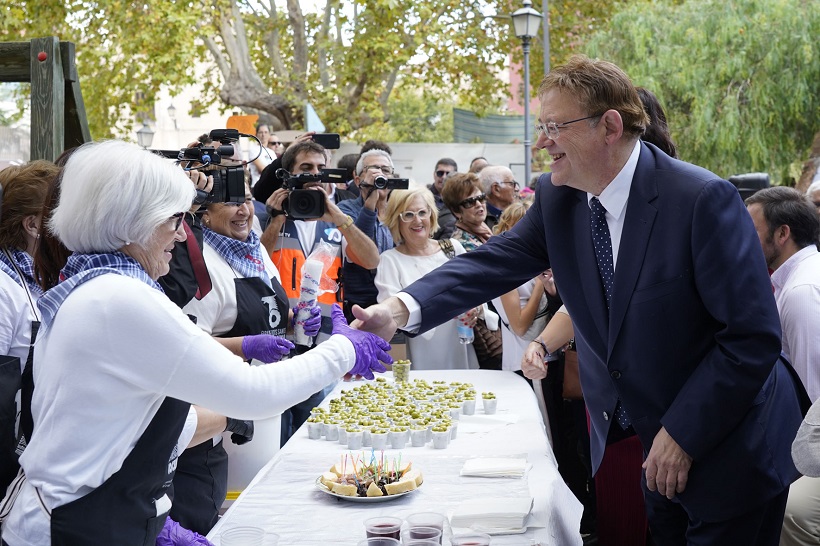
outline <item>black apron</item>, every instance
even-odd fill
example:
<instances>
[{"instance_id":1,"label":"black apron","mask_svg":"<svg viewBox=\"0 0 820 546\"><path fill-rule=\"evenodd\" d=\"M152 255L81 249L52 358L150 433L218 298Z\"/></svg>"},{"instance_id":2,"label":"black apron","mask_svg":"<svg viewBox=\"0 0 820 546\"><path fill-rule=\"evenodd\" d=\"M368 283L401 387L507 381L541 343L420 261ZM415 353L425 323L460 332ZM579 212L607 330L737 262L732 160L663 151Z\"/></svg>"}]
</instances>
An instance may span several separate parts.
<instances>
[{"instance_id":1,"label":"black apron","mask_svg":"<svg viewBox=\"0 0 820 546\"><path fill-rule=\"evenodd\" d=\"M65 546L115 544L122 546L154 546L166 520L167 510L157 514L156 500L164 497L170 487L176 465L177 445L190 407L189 403L166 397L148 426L124 461L121 468L101 485L90 493L65 505L55 508L51 513L51 545L56 546Z\"/></svg>"},{"instance_id":2,"label":"black apron","mask_svg":"<svg viewBox=\"0 0 820 546\"><path fill-rule=\"evenodd\" d=\"M31 437L33 426L31 410L31 400L33 392L33 356L34 346L41 321L31 320L31 341L26 362L21 376L19 358L0 356L0 417L0 498L19 472L19 458ZM19 425L16 435L15 430L17 422L16 393L20 391L20 408Z\"/></svg>"},{"instance_id":3,"label":"black apron","mask_svg":"<svg viewBox=\"0 0 820 546\"><path fill-rule=\"evenodd\" d=\"M174 478L174 502L170 516L184 527L206 535L218 520L218 513L227 495L228 455L221 441L214 446L210 438L199 445L186 449L180 457L177 472ZM275 278L271 279L272 288L259 278L235 278L237 317L232 329L219 337L229 338L263 333L284 337L287 329L289 308L287 296L283 288Z\"/></svg>"}]
</instances>

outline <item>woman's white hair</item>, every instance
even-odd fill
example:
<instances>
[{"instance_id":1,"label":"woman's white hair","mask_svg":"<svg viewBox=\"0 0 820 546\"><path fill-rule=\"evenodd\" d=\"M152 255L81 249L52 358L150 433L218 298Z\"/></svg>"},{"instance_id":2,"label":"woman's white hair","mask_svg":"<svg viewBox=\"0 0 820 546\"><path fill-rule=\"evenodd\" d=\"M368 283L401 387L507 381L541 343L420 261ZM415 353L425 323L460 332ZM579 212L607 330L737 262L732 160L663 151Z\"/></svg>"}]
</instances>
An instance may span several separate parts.
<instances>
[{"instance_id":1,"label":"woman's white hair","mask_svg":"<svg viewBox=\"0 0 820 546\"><path fill-rule=\"evenodd\" d=\"M194 185L181 168L170 161L132 144L117 139L86 144L73 153L63 170L58 204L49 222L49 229L70 250L82 253L111 252L131 243L146 245L158 227L176 213L189 210L195 195Z\"/></svg>"}]
</instances>

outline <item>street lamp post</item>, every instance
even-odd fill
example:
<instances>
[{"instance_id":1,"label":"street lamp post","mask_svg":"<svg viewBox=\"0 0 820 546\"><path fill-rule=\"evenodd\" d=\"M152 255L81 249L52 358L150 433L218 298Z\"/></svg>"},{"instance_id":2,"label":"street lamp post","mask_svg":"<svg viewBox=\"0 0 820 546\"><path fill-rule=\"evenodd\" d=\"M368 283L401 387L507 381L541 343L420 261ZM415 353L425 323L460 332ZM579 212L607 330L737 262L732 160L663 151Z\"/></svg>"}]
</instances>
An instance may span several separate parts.
<instances>
[{"instance_id":1,"label":"street lamp post","mask_svg":"<svg viewBox=\"0 0 820 546\"><path fill-rule=\"evenodd\" d=\"M512 18L516 36L521 39L523 55L524 81L524 109L525 137L524 141L525 153L525 185L529 185L532 165L531 135L532 125L529 112L530 100L529 65L530 40L536 36L541 22L542 15L533 8L531 0L523 0L524 7L513 13Z\"/></svg>"},{"instance_id":2,"label":"street lamp post","mask_svg":"<svg viewBox=\"0 0 820 546\"><path fill-rule=\"evenodd\" d=\"M178 130L177 124L176 113L176 107L171 103L167 110L169 117L173 122L174 124L175 131Z\"/></svg>"},{"instance_id":3,"label":"street lamp post","mask_svg":"<svg viewBox=\"0 0 820 546\"><path fill-rule=\"evenodd\" d=\"M148 125L146 120L143 120L143 125L140 129L136 131L137 136L138 144L145 149L151 146L153 139L154 135L154 131Z\"/></svg>"}]
</instances>

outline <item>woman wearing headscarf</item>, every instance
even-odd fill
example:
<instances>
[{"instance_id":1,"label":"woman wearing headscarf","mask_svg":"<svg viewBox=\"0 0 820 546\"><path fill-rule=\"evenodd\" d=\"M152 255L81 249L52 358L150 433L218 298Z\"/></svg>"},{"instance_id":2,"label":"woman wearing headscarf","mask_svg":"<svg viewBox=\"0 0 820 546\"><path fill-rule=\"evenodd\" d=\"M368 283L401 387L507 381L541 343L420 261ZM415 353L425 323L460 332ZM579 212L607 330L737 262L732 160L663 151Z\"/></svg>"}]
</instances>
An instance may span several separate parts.
<instances>
[{"instance_id":1,"label":"woman wearing headscarf","mask_svg":"<svg viewBox=\"0 0 820 546\"><path fill-rule=\"evenodd\" d=\"M2 538L9 546L89 544L152 545L164 524L171 505L168 492L180 449L191 439L179 437L191 403L241 420L271 417L348 372L372 377L372 372L385 369L378 361L391 362L387 344L370 334L348 328L340 309L334 310L334 334L330 339L310 352L273 366L249 366L195 325L162 292L155 279L167 272L174 243L187 237L180 225L196 191L184 173L170 162L133 145L117 141L86 144L71 156L62 175L60 201L49 222L49 229L73 252L61 274L62 282L42 296L38 304L44 326L34 352L33 435L20 461L27 477L2 528Z\"/></svg>"}]
</instances>

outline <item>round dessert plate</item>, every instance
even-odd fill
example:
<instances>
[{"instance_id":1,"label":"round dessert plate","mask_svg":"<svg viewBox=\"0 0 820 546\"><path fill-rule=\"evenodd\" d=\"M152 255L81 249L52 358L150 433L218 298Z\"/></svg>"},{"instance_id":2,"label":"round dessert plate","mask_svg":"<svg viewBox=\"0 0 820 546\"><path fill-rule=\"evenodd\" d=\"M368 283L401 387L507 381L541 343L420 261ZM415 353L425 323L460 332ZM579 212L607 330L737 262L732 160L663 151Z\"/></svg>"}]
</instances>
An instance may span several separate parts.
<instances>
[{"instance_id":1,"label":"round dessert plate","mask_svg":"<svg viewBox=\"0 0 820 546\"><path fill-rule=\"evenodd\" d=\"M315 484L317 489L339 500L362 503L376 503L385 502L396 499L415 492L420 488L417 488L412 490L397 494L378 497L364 497L340 495L333 492L326 487L321 481L321 477L316 477Z\"/></svg>"}]
</instances>

